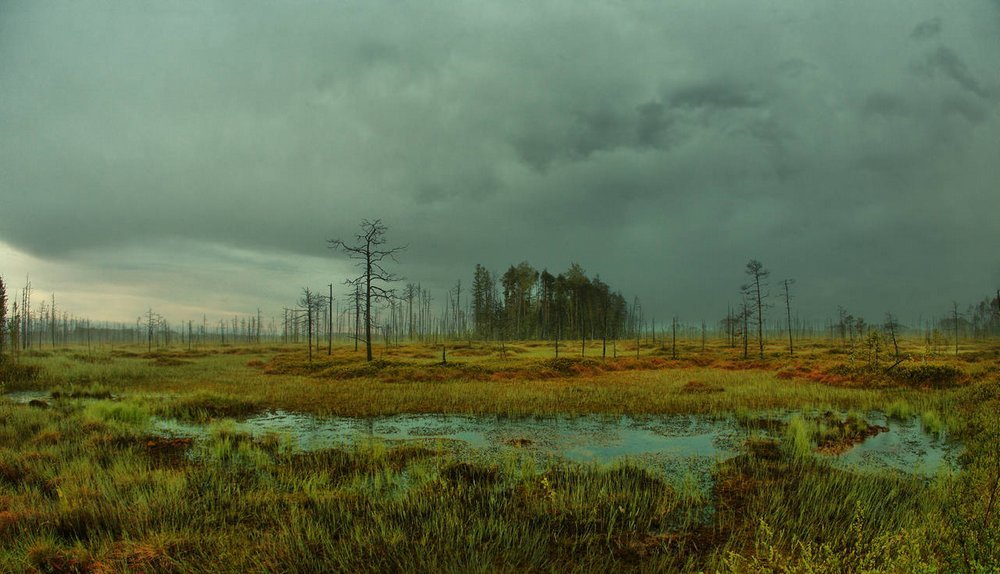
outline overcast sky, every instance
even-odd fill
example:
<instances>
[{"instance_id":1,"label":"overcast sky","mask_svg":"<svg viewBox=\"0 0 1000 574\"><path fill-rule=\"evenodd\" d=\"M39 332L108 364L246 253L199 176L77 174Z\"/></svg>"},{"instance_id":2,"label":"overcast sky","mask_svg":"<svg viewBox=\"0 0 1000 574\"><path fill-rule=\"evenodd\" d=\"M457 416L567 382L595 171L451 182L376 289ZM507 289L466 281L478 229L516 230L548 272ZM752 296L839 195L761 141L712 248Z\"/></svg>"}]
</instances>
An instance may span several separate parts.
<instances>
[{"instance_id":1,"label":"overcast sky","mask_svg":"<svg viewBox=\"0 0 1000 574\"><path fill-rule=\"evenodd\" d=\"M410 280L432 286L439 302L448 283L469 282L476 262L499 272L522 260L559 272L575 261L660 317L715 321L736 301L747 259L759 258L772 273L772 292L781 278L795 278L796 306L806 318L832 317L838 304L875 321L888 309L909 318L945 314L952 302L978 302L1000 285L1000 0L849 0L451 1L70 1L0 1L0 274L17 287L29 272L37 293L55 292L59 306L86 316L131 321L149 306L175 320L256 311L275 314L305 287L341 283L351 268L326 248L326 239L350 236L362 218L381 218L389 227L389 243L408 245L398 270Z\"/></svg>"}]
</instances>

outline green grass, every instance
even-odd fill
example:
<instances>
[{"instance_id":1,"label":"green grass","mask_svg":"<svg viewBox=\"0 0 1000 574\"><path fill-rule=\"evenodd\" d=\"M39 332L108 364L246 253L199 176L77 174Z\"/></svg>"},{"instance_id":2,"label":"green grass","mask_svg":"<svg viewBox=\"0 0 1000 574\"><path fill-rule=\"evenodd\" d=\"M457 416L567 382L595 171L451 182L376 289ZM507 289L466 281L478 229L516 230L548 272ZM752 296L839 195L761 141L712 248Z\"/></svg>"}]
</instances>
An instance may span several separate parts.
<instances>
[{"instance_id":1,"label":"green grass","mask_svg":"<svg viewBox=\"0 0 1000 574\"><path fill-rule=\"evenodd\" d=\"M194 420L243 415L269 409L351 416L370 416L403 413L493 413L512 416L587 413L632 414L704 413L828 407L840 410L884 409L898 400L920 410L931 408L954 393L955 389L937 390L900 385L856 386L826 374L832 364L826 355L771 359L765 362L740 360L735 350L710 347L703 357L692 350L676 362L659 356L657 347L646 349L639 360L625 354L617 359L592 357L543 358L548 346L525 346L519 354L509 345L507 358L471 353L484 350L475 346L465 349L469 356L452 356L447 367L439 364L437 358L424 358L435 348L416 345L393 349L394 354L373 366L365 364L361 355L340 347L331 357L320 354L310 366L303 351L284 348L227 348L147 354L119 349L105 361L80 362L72 350L45 352L44 356L22 358L22 364L41 371L37 377L9 382L7 390L38 389L70 394L109 393L115 396L151 396L153 412ZM838 380L835 385L825 381L828 376ZM980 363L965 368L985 369Z\"/></svg>"},{"instance_id":2,"label":"green grass","mask_svg":"<svg viewBox=\"0 0 1000 574\"><path fill-rule=\"evenodd\" d=\"M886 413L888 417L898 420L907 420L913 417L916 411L907 401L900 399L895 400L886 407Z\"/></svg>"},{"instance_id":3,"label":"green grass","mask_svg":"<svg viewBox=\"0 0 1000 574\"><path fill-rule=\"evenodd\" d=\"M830 346L805 347L800 358L742 363L718 347L704 360L682 345L682 361L660 361L655 347L643 349L643 360L550 362L544 345L517 344L501 359L489 347L474 345L449 352L455 367L434 366L433 348L418 346L399 348L371 373L341 376L368 367L345 350L300 373L305 355L286 349L203 349L192 353L119 350L105 359L61 349L21 359L32 375L8 379L8 389L60 390L46 410L0 400L0 572L272 572L276 571L645 572L982 572L1000 562L1000 420L1000 385L989 361L961 362L961 384L947 386L846 380L828 373L845 355L826 353ZM761 409L885 410L890 417L909 418L919 413L926 429L947 432L965 443L960 472L943 472L933 479L885 473L854 473L836 468L811 452L827 431L848 435L863 430L861 416L833 422L798 415L777 428L782 439L750 438L740 455L715 466L709 486L693 475L673 479L633 461L607 465L580 465L513 452L491 457L467 457L452 447L369 441L348 448L301 452L285 436L249 436L230 420L273 408L356 416L414 412L491 413L514 415L565 413L731 413L750 420ZM150 425L153 415L209 424L205 438L179 441L156 436ZM292 372L266 372L269 364Z\"/></svg>"},{"instance_id":4,"label":"green grass","mask_svg":"<svg viewBox=\"0 0 1000 574\"><path fill-rule=\"evenodd\" d=\"M927 410L921 413L920 419L922 427L925 431L934 434L943 435L946 429L945 423L935 410Z\"/></svg>"},{"instance_id":5,"label":"green grass","mask_svg":"<svg viewBox=\"0 0 1000 574\"><path fill-rule=\"evenodd\" d=\"M809 460L812 455L812 443L807 423L802 416L796 415L789 422L785 431L782 447L786 456L794 460L801 461Z\"/></svg>"}]
</instances>

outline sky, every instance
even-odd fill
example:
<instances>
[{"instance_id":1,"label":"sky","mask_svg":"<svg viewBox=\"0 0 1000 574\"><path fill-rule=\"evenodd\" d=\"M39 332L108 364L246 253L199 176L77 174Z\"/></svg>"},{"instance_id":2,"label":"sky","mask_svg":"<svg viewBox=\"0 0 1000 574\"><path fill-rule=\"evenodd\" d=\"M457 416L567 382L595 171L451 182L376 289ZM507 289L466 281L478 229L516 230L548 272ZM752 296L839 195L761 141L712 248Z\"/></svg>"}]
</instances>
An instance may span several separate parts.
<instances>
[{"instance_id":1,"label":"sky","mask_svg":"<svg viewBox=\"0 0 1000 574\"><path fill-rule=\"evenodd\" d=\"M58 307L93 318L132 321L149 307L174 320L262 312L274 315L295 302L303 286L343 294L352 265L327 247L327 239L352 237L362 219L382 219L390 245L406 245L395 271L432 289L438 302L457 279L468 285L477 262L499 273L522 260L558 272L576 263L631 298L637 295L649 316L694 321L720 319L738 298L748 259L759 259L770 272L770 292L777 297L777 281L792 277L795 312L818 321L835 315L838 304L871 320L890 310L907 319L947 314L952 304L980 301L1000 285L1000 0L838 0L712 0L289 1L0 0L0 274L15 288L29 275L38 297L55 292Z\"/></svg>"}]
</instances>

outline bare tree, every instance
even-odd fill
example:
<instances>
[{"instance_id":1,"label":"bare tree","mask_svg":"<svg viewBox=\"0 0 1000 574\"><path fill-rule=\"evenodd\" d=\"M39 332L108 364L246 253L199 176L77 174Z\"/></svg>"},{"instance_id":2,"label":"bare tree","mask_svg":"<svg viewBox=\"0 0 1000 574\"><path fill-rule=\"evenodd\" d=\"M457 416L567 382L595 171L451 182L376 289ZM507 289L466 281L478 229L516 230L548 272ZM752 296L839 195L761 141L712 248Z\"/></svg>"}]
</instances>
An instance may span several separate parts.
<instances>
[{"instance_id":1,"label":"bare tree","mask_svg":"<svg viewBox=\"0 0 1000 574\"><path fill-rule=\"evenodd\" d=\"M955 339L955 355L957 356L959 353L959 321L961 316L958 310L958 303L953 301L953 324Z\"/></svg>"},{"instance_id":2,"label":"bare tree","mask_svg":"<svg viewBox=\"0 0 1000 574\"><path fill-rule=\"evenodd\" d=\"M790 355L794 355L792 329L791 324L790 301L791 298L790 293L790 285L795 283L795 279L785 279L781 281L782 291L786 305L786 315L789 346L789 351Z\"/></svg>"},{"instance_id":3,"label":"bare tree","mask_svg":"<svg viewBox=\"0 0 1000 574\"><path fill-rule=\"evenodd\" d=\"M676 360L677 358L676 339L677 341L677 318L673 316L672 321L672 342L671 353L672 359Z\"/></svg>"},{"instance_id":4,"label":"bare tree","mask_svg":"<svg viewBox=\"0 0 1000 574\"><path fill-rule=\"evenodd\" d=\"M894 347L894 354L896 359L899 359L899 351L897 337L897 333L899 326L899 324L895 316L891 313L887 312L885 316L883 327L889 335Z\"/></svg>"},{"instance_id":5,"label":"bare tree","mask_svg":"<svg viewBox=\"0 0 1000 574\"><path fill-rule=\"evenodd\" d=\"M360 322L361 304L360 285L356 283L354 285L354 309L354 351L357 352L360 338Z\"/></svg>"},{"instance_id":6,"label":"bare tree","mask_svg":"<svg viewBox=\"0 0 1000 574\"><path fill-rule=\"evenodd\" d=\"M407 304L407 336L410 341L414 340L415 333L414 326L415 328L413 306L414 299L418 297L418 286L412 283L408 283L405 287L403 292L403 296Z\"/></svg>"},{"instance_id":7,"label":"bare tree","mask_svg":"<svg viewBox=\"0 0 1000 574\"><path fill-rule=\"evenodd\" d=\"M50 324L51 344L54 349L56 345L56 323L57 319L55 297L54 292L51 296L51 305L49 322Z\"/></svg>"},{"instance_id":8,"label":"bare tree","mask_svg":"<svg viewBox=\"0 0 1000 574\"><path fill-rule=\"evenodd\" d=\"M317 323L319 307L325 306L321 296L317 296L313 291L308 288L303 288L301 297L298 302L300 312L303 310L306 312L306 327L308 354L308 358L310 362L312 361L313 347L313 339L314 327ZM316 340L317 348L319 347L319 337L317 332ZM316 331L320 331L317 327Z\"/></svg>"},{"instance_id":9,"label":"bare tree","mask_svg":"<svg viewBox=\"0 0 1000 574\"><path fill-rule=\"evenodd\" d=\"M749 329L749 320L753 313L751 302L752 296L751 285L743 285L741 288L741 306L739 314L737 318L739 322L740 334L742 338L743 354L744 359L748 359Z\"/></svg>"},{"instance_id":10,"label":"bare tree","mask_svg":"<svg viewBox=\"0 0 1000 574\"><path fill-rule=\"evenodd\" d=\"M0 279L0 361L2 361L4 354L4 345L7 328L7 301L6 286L1 276Z\"/></svg>"},{"instance_id":11,"label":"bare tree","mask_svg":"<svg viewBox=\"0 0 1000 574\"><path fill-rule=\"evenodd\" d=\"M21 335L20 337L22 349L30 349L32 344L32 320L31 301L32 285L29 277L26 277L25 287L22 289L21 318L21 323L20 327Z\"/></svg>"},{"instance_id":12,"label":"bare tree","mask_svg":"<svg viewBox=\"0 0 1000 574\"><path fill-rule=\"evenodd\" d=\"M339 239L328 240L329 247L346 253L362 270L361 275L346 282L363 288L364 298L366 361L372 361L371 325L372 301L387 301L393 297L393 291L381 285L403 279L388 271L381 264L387 258L396 261L395 256L406 247L385 247L385 234L388 228L378 219L372 221L365 219L360 224L361 232L355 235L354 244L348 244Z\"/></svg>"},{"instance_id":13,"label":"bare tree","mask_svg":"<svg viewBox=\"0 0 1000 574\"><path fill-rule=\"evenodd\" d=\"M763 321L764 323L763 307L764 309L763 299L766 295L761 292L762 281L768 277L770 272L764 269L762 263L756 260L752 259L746 265L745 273L752 278L752 282L747 285L755 300L756 306L756 315L758 331L758 337L760 358L764 359Z\"/></svg>"},{"instance_id":14,"label":"bare tree","mask_svg":"<svg viewBox=\"0 0 1000 574\"><path fill-rule=\"evenodd\" d=\"M837 328L841 338L842 343L846 345L849 332L853 342L853 326L855 322L853 315L849 313L846 309L838 305L838 321Z\"/></svg>"},{"instance_id":15,"label":"bare tree","mask_svg":"<svg viewBox=\"0 0 1000 574\"><path fill-rule=\"evenodd\" d=\"M328 356L332 355L333 327L333 303L334 299L333 294L333 285L332 283L328 285L329 289L329 295L327 299L328 308L327 321L328 349Z\"/></svg>"},{"instance_id":16,"label":"bare tree","mask_svg":"<svg viewBox=\"0 0 1000 574\"><path fill-rule=\"evenodd\" d=\"M154 335L157 328L163 320L163 317L153 311L150 307L145 314L145 323L147 338L147 352L151 353ZM159 342L156 343L159 347Z\"/></svg>"}]
</instances>

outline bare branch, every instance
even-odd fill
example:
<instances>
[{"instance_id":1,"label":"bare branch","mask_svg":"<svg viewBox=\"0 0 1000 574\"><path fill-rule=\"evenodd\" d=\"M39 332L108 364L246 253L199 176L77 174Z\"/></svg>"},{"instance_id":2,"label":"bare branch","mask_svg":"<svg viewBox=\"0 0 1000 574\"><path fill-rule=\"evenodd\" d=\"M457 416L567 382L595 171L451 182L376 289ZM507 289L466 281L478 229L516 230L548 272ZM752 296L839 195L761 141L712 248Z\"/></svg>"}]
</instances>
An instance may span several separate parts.
<instances>
[{"instance_id":1,"label":"bare branch","mask_svg":"<svg viewBox=\"0 0 1000 574\"><path fill-rule=\"evenodd\" d=\"M398 263L395 255L404 250L407 246L384 247L386 240L385 235L388 229L379 219L371 220L365 219L360 223L361 231L354 236L355 242L351 245L340 239L327 240L328 247L346 254L347 258L355 261L355 266L360 268L361 272L357 277L344 281L364 292L365 335L367 359L372 361L371 340L371 308L373 298L377 303L395 300L395 294L393 290L382 286L377 283L390 283L402 280L401 276L394 274L383 267L382 262L387 258Z\"/></svg>"}]
</instances>

